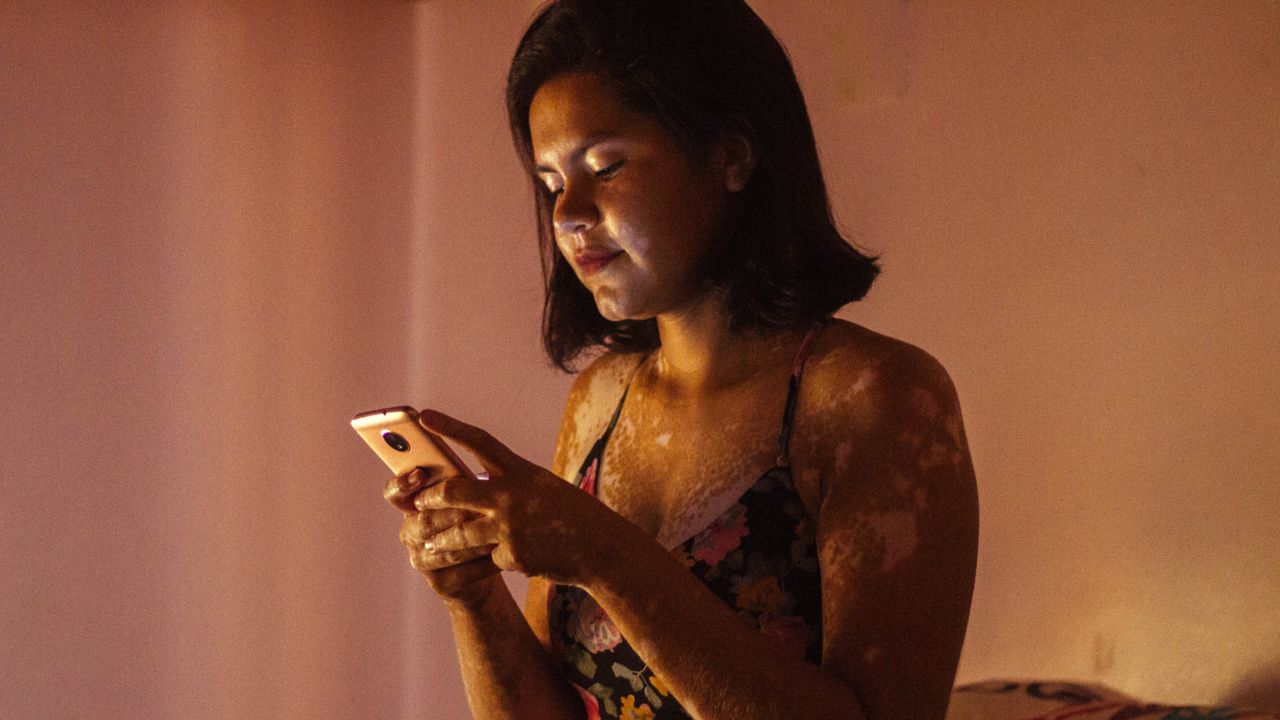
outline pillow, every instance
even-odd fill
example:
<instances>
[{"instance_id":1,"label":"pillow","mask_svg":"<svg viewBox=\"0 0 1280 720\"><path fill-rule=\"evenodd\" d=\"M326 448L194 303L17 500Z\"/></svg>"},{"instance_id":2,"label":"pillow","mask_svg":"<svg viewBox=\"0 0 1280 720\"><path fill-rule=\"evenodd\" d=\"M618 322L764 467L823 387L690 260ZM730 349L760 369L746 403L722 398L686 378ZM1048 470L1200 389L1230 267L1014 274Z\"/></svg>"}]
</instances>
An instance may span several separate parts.
<instances>
[{"instance_id":1,"label":"pillow","mask_svg":"<svg viewBox=\"0 0 1280 720\"><path fill-rule=\"evenodd\" d=\"M1280 713L1216 706L1178 706L1147 703L1126 695L1104 685L1074 682L1043 680L988 680L959 686L953 690L946 720L1209 720L1280 719Z\"/></svg>"}]
</instances>

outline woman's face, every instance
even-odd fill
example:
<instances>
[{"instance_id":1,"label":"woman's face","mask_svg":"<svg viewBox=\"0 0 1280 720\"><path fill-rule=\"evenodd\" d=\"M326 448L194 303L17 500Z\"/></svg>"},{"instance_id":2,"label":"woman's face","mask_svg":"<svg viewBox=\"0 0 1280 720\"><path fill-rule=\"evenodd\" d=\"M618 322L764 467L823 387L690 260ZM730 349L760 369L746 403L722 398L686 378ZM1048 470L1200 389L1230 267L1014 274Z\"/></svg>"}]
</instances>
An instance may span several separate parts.
<instances>
[{"instance_id":1,"label":"woman's face","mask_svg":"<svg viewBox=\"0 0 1280 720\"><path fill-rule=\"evenodd\" d=\"M725 218L731 185L727 185L724 164L715 153L702 163L689 156L670 132L655 118L625 108L616 93L593 74L565 74L549 80L535 93L530 110L531 139L538 178L554 196L552 218L556 245L594 298L600 313L610 321L645 319L684 308L701 295L698 270Z\"/></svg>"}]
</instances>

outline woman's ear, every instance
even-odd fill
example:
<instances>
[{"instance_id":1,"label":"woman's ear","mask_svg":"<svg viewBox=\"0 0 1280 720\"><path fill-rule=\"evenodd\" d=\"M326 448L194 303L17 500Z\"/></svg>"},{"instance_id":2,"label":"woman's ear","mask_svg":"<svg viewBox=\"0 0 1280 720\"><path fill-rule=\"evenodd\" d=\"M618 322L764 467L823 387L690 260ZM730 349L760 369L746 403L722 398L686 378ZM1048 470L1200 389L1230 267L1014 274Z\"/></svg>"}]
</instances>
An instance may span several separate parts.
<instances>
[{"instance_id":1,"label":"woman's ear","mask_svg":"<svg viewBox=\"0 0 1280 720\"><path fill-rule=\"evenodd\" d=\"M718 141L718 151L725 188L731 193L737 193L744 189L748 183L758 160L749 127L744 123L736 123L722 132Z\"/></svg>"}]
</instances>

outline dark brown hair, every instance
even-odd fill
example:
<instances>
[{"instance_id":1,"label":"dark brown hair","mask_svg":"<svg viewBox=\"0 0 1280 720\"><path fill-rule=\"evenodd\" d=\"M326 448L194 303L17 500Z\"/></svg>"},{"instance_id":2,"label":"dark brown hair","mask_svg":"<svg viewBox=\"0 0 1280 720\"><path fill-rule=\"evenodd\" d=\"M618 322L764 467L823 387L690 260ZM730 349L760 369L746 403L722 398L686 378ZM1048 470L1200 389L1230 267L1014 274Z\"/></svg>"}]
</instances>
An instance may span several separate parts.
<instances>
[{"instance_id":1,"label":"dark brown hair","mask_svg":"<svg viewBox=\"0 0 1280 720\"><path fill-rule=\"evenodd\" d=\"M616 90L629 108L661 120L693 157L702 157L719 134L733 128L747 132L758 160L749 182L734 201L737 211L705 265L704 284L727 294L731 330L753 327L799 328L865 296L878 273L877 258L862 254L843 238L834 221L803 96L786 53L763 21L741 0L558 0L541 9L520 41L509 69L506 94L508 118L516 148L533 184L545 292L542 327L544 348L554 366L572 373L571 363L584 351L600 345L619 352L644 352L660 344L655 320L611 322L599 314L593 298L556 247L552 222L553 197L537 179L528 116L535 92L548 80L566 72L594 73Z\"/></svg>"}]
</instances>

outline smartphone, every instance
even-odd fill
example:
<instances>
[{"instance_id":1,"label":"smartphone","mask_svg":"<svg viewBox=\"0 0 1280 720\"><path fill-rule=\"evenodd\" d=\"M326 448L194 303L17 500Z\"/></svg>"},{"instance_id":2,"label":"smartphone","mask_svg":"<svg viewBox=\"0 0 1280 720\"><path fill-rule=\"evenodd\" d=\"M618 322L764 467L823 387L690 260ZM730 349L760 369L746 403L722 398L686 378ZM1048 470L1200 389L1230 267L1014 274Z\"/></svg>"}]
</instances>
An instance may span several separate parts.
<instances>
[{"instance_id":1,"label":"smartphone","mask_svg":"<svg viewBox=\"0 0 1280 720\"><path fill-rule=\"evenodd\" d=\"M442 438L428 431L419 424L416 410L407 406L398 406L360 413L351 420L351 425L370 447L398 477L419 467L441 470L446 474L458 475L477 480L475 475Z\"/></svg>"}]
</instances>

